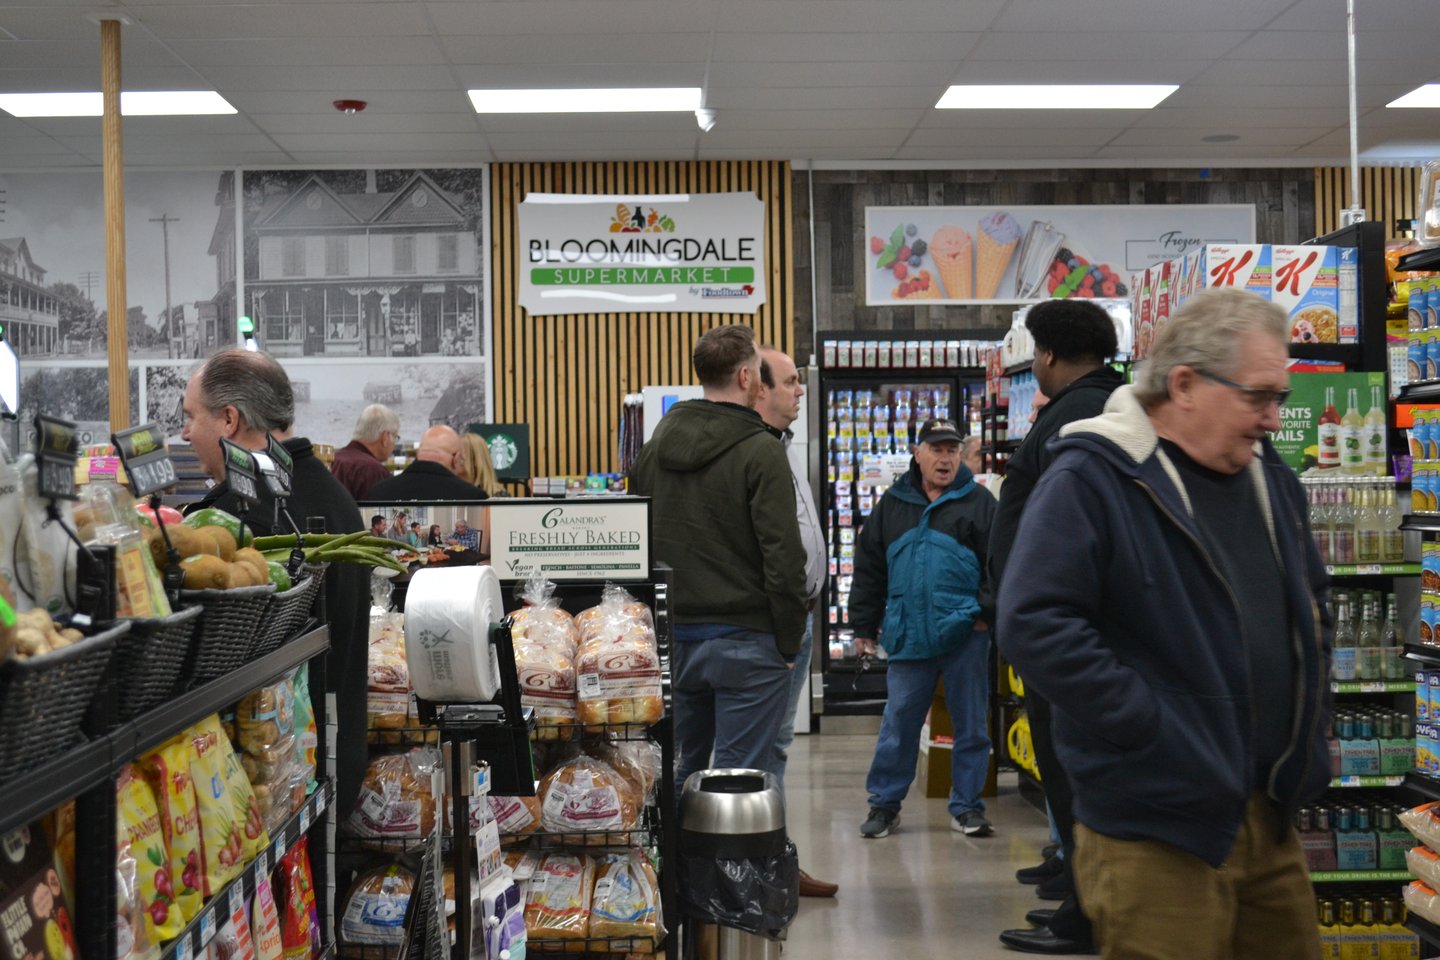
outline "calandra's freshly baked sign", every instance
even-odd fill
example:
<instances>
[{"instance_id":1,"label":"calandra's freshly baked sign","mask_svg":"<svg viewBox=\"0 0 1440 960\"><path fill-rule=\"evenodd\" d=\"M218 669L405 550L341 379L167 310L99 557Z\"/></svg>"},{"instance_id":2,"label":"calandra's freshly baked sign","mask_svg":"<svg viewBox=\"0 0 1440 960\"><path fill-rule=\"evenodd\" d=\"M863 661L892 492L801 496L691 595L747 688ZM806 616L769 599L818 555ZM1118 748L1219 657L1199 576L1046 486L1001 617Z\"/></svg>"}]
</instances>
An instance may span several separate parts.
<instances>
[{"instance_id":1,"label":"calandra's freshly baked sign","mask_svg":"<svg viewBox=\"0 0 1440 960\"><path fill-rule=\"evenodd\" d=\"M764 203L751 192L713 194L615 195L531 194L519 205L520 267L520 304L532 315L609 312L714 312L754 314L765 301Z\"/></svg>"}]
</instances>

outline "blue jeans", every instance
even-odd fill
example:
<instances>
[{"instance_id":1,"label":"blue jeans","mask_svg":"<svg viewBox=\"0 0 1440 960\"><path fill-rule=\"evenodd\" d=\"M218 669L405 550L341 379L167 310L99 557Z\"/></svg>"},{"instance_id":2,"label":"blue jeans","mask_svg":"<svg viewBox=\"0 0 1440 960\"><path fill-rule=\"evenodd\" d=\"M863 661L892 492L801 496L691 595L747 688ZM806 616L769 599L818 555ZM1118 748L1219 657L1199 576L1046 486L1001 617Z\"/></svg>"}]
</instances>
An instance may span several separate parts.
<instances>
[{"instance_id":1,"label":"blue jeans","mask_svg":"<svg viewBox=\"0 0 1440 960\"><path fill-rule=\"evenodd\" d=\"M807 620L801 643L790 678L789 693L786 711L775 744L774 769L783 793L785 772L788 759L788 751L795 739L795 717L806 679L810 672L814 619L811 615Z\"/></svg>"},{"instance_id":2,"label":"blue jeans","mask_svg":"<svg viewBox=\"0 0 1440 960\"><path fill-rule=\"evenodd\" d=\"M938 681L943 679L945 700L955 730L952 754L952 786L948 805L951 816L986 809L980 796L987 778L990 748L987 725L989 633L977 631L956 651L935 659L887 661L887 700L876 750L866 781L870 806L898 812L916 773L921 729Z\"/></svg>"},{"instance_id":3,"label":"blue jeans","mask_svg":"<svg viewBox=\"0 0 1440 960\"><path fill-rule=\"evenodd\" d=\"M675 642L672 648L672 693L675 729L677 798L690 774L712 766L719 768L753 768L777 774L774 747L786 707L791 670L776 646L774 635L738 627L687 624L675 626Z\"/></svg>"}]
</instances>

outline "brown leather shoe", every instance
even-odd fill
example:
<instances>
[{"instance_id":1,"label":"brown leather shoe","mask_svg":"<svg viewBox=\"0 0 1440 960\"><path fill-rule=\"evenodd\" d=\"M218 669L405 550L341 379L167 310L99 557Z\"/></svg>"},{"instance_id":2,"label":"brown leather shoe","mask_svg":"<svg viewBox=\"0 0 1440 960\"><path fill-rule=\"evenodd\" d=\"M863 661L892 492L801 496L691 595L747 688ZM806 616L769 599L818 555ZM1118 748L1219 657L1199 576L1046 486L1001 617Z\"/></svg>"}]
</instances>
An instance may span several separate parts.
<instances>
[{"instance_id":1,"label":"brown leather shoe","mask_svg":"<svg viewBox=\"0 0 1440 960\"><path fill-rule=\"evenodd\" d=\"M799 896L804 897L834 897L838 890L838 884L818 880L812 877L802 869L799 873Z\"/></svg>"}]
</instances>

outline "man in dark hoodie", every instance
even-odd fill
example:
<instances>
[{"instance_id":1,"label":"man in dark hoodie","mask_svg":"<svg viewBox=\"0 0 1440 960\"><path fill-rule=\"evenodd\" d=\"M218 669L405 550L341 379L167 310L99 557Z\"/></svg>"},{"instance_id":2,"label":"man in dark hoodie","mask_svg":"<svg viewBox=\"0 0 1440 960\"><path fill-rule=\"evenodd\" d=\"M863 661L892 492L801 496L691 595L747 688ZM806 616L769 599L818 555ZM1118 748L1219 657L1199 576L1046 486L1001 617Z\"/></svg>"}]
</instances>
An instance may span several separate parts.
<instances>
[{"instance_id":1,"label":"man in dark hoodie","mask_svg":"<svg viewBox=\"0 0 1440 960\"><path fill-rule=\"evenodd\" d=\"M695 343L693 365L704 391L703 399L678 403L663 418L630 471L631 491L653 499L654 554L674 569L675 642L672 663L677 793L690 773L713 765L759 769L777 773L774 745L788 704L789 679L806 620L805 553L797 523L794 486L785 452L754 408L761 384L759 355L751 328L734 324L710 330Z\"/></svg>"},{"instance_id":2,"label":"man in dark hoodie","mask_svg":"<svg viewBox=\"0 0 1440 960\"><path fill-rule=\"evenodd\" d=\"M1004 588L1003 576L1022 514L1033 489L1055 457L1051 441L1066 424L1100 415L1111 393L1124 383L1122 376L1105 364L1119 349L1114 324L1102 307L1085 300L1056 299L1037 304L1028 311L1024 322L1036 346L1032 369L1041 393L1050 399L1037 410L1033 426L1007 466L990 540L990 572L998 596ZM1073 858L1072 793L1064 770L1054 756L1049 705L1035 688L1027 685L1025 700L1037 765L1061 845L1054 859L1016 874L1022 882L1041 883L1041 894L1065 901L1054 912L1034 911L1027 918L1042 921L1034 928L1005 930L999 937L1007 946L1024 951L1056 954L1088 952L1093 946L1090 925L1076 902L1070 868Z\"/></svg>"},{"instance_id":3,"label":"man in dark hoodie","mask_svg":"<svg viewBox=\"0 0 1440 960\"><path fill-rule=\"evenodd\" d=\"M887 653L887 699L876 749L866 781L870 811L859 832L868 839L885 838L898 823L901 804L915 776L920 732L938 682L943 679L946 702L955 729L949 807L953 830L975 838L993 833L980 795L987 777L990 745L986 727L990 641L983 625L989 618L988 595L983 593L985 561L995 500L961 461L961 437L953 420L929 420L920 428L909 472L888 489L867 518L858 539L849 609L861 655L873 655L877 637Z\"/></svg>"},{"instance_id":4,"label":"man in dark hoodie","mask_svg":"<svg viewBox=\"0 0 1440 960\"><path fill-rule=\"evenodd\" d=\"M1054 448L1056 456L1027 505L1001 587L997 642L1027 682L1052 703L1055 750L1074 787L1076 888L1106 957L1203 958L1311 958L1319 949L1313 893L1293 819L1298 806L1324 790L1330 777L1326 733L1330 716L1328 579L1310 534L1304 490L1269 442L1288 393L1288 321L1283 309L1241 289L1214 288L1192 296L1161 331L1135 385L1115 390L1100 417L1066 426Z\"/></svg>"}]
</instances>

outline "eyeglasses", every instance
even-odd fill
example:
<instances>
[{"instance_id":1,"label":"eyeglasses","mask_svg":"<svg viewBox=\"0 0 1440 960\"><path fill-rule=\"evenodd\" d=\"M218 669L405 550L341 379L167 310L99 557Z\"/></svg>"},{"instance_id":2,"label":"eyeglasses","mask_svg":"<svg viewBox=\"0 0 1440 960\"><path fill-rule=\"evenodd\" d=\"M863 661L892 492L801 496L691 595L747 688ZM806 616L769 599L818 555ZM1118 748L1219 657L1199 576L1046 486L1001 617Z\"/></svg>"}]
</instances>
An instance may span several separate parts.
<instances>
[{"instance_id":1,"label":"eyeglasses","mask_svg":"<svg viewBox=\"0 0 1440 960\"><path fill-rule=\"evenodd\" d=\"M1238 391L1243 394L1249 405L1258 413L1264 413L1272 404L1282 408L1292 393L1292 389L1272 390L1244 385L1204 370L1197 369L1196 372L1205 378Z\"/></svg>"}]
</instances>

